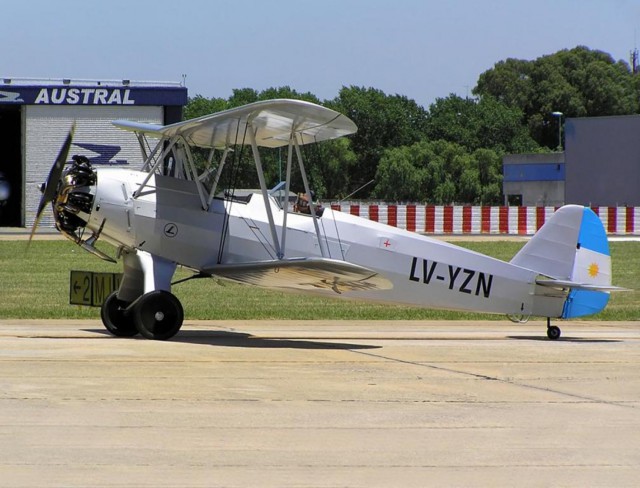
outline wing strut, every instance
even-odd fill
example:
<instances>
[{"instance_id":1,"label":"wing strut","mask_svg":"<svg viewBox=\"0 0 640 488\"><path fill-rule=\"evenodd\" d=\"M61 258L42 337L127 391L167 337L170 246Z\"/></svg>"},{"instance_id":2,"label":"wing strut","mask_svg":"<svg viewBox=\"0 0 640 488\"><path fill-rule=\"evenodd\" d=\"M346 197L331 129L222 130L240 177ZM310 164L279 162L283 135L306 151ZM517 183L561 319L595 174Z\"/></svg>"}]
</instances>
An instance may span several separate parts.
<instances>
[{"instance_id":1,"label":"wing strut","mask_svg":"<svg viewBox=\"0 0 640 488\"><path fill-rule=\"evenodd\" d=\"M228 155L231 150L228 146L226 146L223 153L217 169L208 199L208 207L210 207L215 195L218 186L222 171L225 165L226 161Z\"/></svg>"},{"instance_id":2,"label":"wing strut","mask_svg":"<svg viewBox=\"0 0 640 488\"><path fill-rule=\"evenodd\" d=\"M159 150L162 146L166 139L162 139L157 143L153 149L150 154L146 155L146 152L143 148L143 154L144 162L143 166L141 170L143 171L147 171L151 168L153 160ZM143 146L141 140L144 136L144 133L136 132L140 142L141 148L142 150Z\"/></svg>"},{"instance_id":3,"label":"wing strut","mask_svg":"<svg viewBox=\"0 0 640 488\"><path fill-rule=\"evenodd\" d=\"M187 157L187 164L192 176L192 179L196 185L203 210L207 211L209 207L203 190L202 183L198 177L197 171L194 163L192 153L189 145L183 137L184 145L184 149L186 153Z\"/></svg>"},{"instance_id":4,"label":"wing strut","mask_svg":"<svg viewBox=\"0 0 640 488\"><path fill-rule=\"evenodd\" d=\"M139 143L143 159L143 161L147 161L148 157L147 148L145 144L146 140L145 135L139 132L135 132L135 135Z\"/></svg>"},{"instance_id":5,"label":"wing strut","mask_svg":"<svg viewBox=\"0 0 640 488\"><path fill-rule=\"evenodd\" d=\"M287 155L287 160L285 186L285 200L283 203L284 210L283 219L283 224L281 238L282 250L283 254L285 253L286 245L287 217L289 212L289 198L291 175L292 160L293 148L293 140L295 136L293 130L289 139Z\"/></svg>"},{"instance_id":6,"label":"wing strut","mask_svg":"<svg viewBox=\"0 0 640 488\"><path fill-rule=\"evenodd\" d=\"M326 249L321 236L316 211L316 206L312 200L311 193L304 165L300 148L297 137L294 137L294 143L298 161L301 174L302 177L306 195L308 200L319 245L322 257L328 257Z\"/></svg>"},{"instance_id":7,"label":"wing strut","mask_svg":"<svg viewBox=\"0 0 640 488\"><path fill-rule=\"evenodd\" d=\"M294 148L296 153L305 191L307 198L310 203L311 213L322 258L327 257L328 253L324 244L322 238L316 212L316 207L311 197L311 192L298 140L295 131L293 127L289 140L287 155L287 159L285 193L286 202L283 203L284 210L280 246L279 259L285 256L287 224L287 218L289 210L288 196L290 190L291 174ZM270 216L270 207L267 212Z\"/></svg>"},{"instance_id":8,"label":"wing strut","mask_svg":"<svg viewBox=\"0 0 640 488\"><path fill-rule=\"evenodd\" d=\"M167 155L171 152L172 149L175 145L178 140L178 137L173 137L169 142L169 143L155 163L151 166L149 168L147 175L139 187L133 194L133 198L136 199L141 195L142 191L149 181L151 177ZM159 140L157 147L160 147L164 140ZM154 150L151 156L151 158L156 151Z\"/></svg>"},{"instance_id":9,"label":"wing strut","mask_svg":"<svg viewBox=\"0 0 640 488\"><path fill-rule=\"evenodd\" d=\"M274 246L278 259L282 259L283 256L278 238L271 206L265 180L259 152L255 136L255 129L252 125L248 131L257 173L268 219Z\"/></svg>"}]
</instances>

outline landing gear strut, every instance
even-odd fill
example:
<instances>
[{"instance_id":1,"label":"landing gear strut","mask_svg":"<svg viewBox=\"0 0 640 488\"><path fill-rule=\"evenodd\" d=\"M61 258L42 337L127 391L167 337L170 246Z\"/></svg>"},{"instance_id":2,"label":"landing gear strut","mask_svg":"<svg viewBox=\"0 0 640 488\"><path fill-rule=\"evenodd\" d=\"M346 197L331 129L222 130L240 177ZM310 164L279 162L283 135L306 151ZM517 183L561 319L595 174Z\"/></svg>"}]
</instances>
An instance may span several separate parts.
<instances>
[{"instance_id":1,"label":"landing gear strut","mask_svg":"<svg viewBox=\"0 0 640 488\"><path fill-rule=\"evenodd\" d=\"M558 326L551 325L551 321L549 317L547 319L547 337L551 340L556 340L560 338L561 334L561 330Z\"/></svg>"},{"instance_id":2,"label":"landing gear strut","mask_svg":"<svg viewBox=\"0 0 640 488\"><path fill-rule=\"evenodd\" d=\"M117 292L112 293L105 301L101 309L101 316L105 328L115 336L124 337L132 337L139 333L147 339L160 340L167 340L174 336L181 328L184 316L181 302L172 294L163 290L155 290L140 296L132 305L117 299Z\"/></svg>"}]
</instances>

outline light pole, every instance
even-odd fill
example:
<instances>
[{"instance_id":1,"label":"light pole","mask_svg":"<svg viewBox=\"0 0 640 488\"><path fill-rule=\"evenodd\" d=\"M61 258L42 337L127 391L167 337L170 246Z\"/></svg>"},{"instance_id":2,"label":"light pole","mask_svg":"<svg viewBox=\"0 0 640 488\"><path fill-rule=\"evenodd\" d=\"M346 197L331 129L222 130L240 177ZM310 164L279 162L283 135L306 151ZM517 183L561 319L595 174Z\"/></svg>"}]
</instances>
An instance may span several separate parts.
<instances>
[{"instance_id":1,"label":"light pole","mask_svg":"<svg viewBox=\"0 0 640 488\"><path fill-rule=\"evenodd\" d=\"M562 140L561 136L562 118L564 114L559 111L555 111L550 114L555 117L558 117L558 151L561 152L562 150Z\"/></svg>"}]
</instances>

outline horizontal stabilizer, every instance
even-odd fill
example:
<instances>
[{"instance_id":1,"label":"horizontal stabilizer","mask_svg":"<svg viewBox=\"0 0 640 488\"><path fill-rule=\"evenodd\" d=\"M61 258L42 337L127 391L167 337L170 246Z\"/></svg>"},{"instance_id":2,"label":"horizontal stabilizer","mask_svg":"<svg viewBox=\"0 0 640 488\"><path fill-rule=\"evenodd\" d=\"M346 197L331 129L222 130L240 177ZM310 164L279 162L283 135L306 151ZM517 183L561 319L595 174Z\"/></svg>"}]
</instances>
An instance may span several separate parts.
<instances>
[{"instance_id":1,"label":"horizontal stabilizer","mask_svg":"<svg viewBox=\"0 0 640 488\"><path fill-rule=\"evenodd\" d=\"M602 285L586 283L582 283L566 280L542 279L535 280L537 285L548 287L562 289L570 288L574 290L599 291L605 292L626 291L632 291L626 288L609 285Z\"/></svg>"},{"instance_id":2,"label":"horizontal stabilizer","mask_svg":"<svg viewBox=\"0 0 640 488\"><path fill-rule=\"evenodd\" d=\"M220 265L202 270L202 273L242 283L264 287L298 289L302 290L329 289L339 293L346 291L381 290L391 289L393 286L391 282L376 272L367 268L343 261L323 258L294 258L290 259Z\"/></svg>"}]
</instances>

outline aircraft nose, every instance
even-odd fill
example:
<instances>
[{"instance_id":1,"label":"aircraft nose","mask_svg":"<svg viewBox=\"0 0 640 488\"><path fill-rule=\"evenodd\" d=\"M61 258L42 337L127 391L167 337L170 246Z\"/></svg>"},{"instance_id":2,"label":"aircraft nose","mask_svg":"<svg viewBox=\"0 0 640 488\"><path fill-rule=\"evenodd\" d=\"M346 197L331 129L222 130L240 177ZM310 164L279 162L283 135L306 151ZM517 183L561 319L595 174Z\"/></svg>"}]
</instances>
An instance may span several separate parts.
<instances>
[{"instance_id":1,"label":"aircraft nose","mask_svg":"<svg viewBox=\"0 0 640 488\"><path fill-rule=\"evenodd\" d=\"M76 230L85 227L91 213L94 199L95 186L97 182L97 176L88 159L82 156L73 156L73 163L63 174L56 193L54 204L54 217L60 230L69 235L77 237Z\"/></svg>"}]
</instances>

